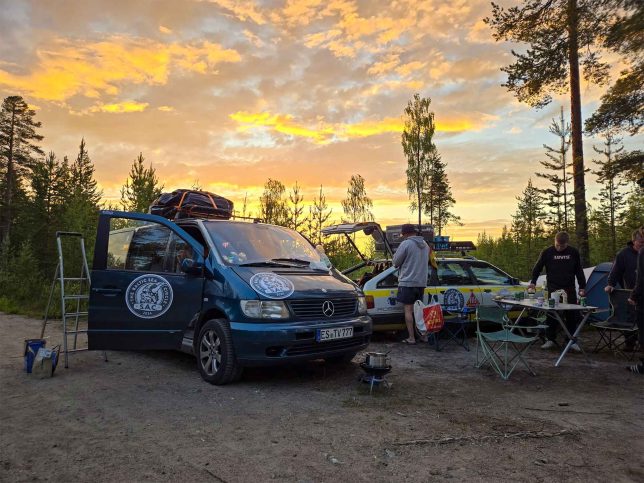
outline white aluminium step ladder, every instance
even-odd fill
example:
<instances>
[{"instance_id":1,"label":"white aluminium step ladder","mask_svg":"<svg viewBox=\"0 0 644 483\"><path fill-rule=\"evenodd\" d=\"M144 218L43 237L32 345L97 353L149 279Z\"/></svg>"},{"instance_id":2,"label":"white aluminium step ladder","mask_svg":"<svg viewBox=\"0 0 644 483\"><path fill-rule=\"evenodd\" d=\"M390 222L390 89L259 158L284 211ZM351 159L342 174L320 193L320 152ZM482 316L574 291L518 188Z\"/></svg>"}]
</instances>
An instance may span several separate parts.
<instances>
[{"instance_id":1,"label":"white aluminium step ladder","mask_svg":"<svg viewBox=\"0 0 644 483\"><path fill-rule=\"evenodd\" d=\"M83 234L76 232L56 231L56 238L58 261L50 292L41 332L41 339L44 335L57 282L60 288L60 299L63 335L63 348L65 368L68 368L68 353L88 350L88 347L78 348L78 334L87 334L88 308L89 303L90 275L87 260ZM81 268L79 277L65 277L63 239L78 239L81 258ZM71 349L68 338L73 335L73 341ZM105 361L107 360L106 353L104 352Z\"/></svg>"}]
</instances>

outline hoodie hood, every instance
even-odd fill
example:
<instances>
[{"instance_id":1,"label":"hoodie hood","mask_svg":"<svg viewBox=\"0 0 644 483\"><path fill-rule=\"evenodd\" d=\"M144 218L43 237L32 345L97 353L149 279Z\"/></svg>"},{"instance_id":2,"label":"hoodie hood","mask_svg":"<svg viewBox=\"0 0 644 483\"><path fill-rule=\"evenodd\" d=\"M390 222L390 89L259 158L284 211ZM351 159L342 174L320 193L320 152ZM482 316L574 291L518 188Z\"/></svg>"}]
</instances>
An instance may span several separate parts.
<instances>
[{"instance_id":1,"label":"hoodie hood","mask_svg":"<svg viewBox=\"0 0 644 483\"><path fill-rule=\"evenodd\" d=\"M421 236L412 236L407 239L415 243L419 248L423 248L423 247L426 243L423 237Z\"/></svg>"}]
</instances>

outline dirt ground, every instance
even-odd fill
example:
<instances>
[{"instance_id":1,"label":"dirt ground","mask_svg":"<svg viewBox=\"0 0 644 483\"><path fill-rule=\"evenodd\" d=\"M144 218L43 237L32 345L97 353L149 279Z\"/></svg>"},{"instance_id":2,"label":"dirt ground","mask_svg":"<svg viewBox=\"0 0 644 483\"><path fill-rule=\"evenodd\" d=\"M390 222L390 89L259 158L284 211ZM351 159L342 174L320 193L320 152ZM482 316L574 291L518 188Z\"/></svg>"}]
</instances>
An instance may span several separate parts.
<instances>
[{"instance_id":1,"label":"dirt ground","mask_svg":"<svg viewBox=\"0 0 644 483\"><path fill-rule=\"evenodd\" d=\"M368 349L391 352L390 388L379 387L370 396L367 384L359 382L361 354L348 366L330 366L318 361L299 367L248 370L241 382L220 388L201 381L194 358L178 352L108 352L109 362L104 362L100 352L83 352L71 355L69 370L60 365L52 379L38 379L23 372L23 339L39 336L40 320L0 314L0 481L272 481L314 482L335 481L371 482L447 480L492 481L644 481L644 378L625 371L627 362L610 354L592 354L590 366L582 355L568 355L559 368L554 367L556 353L532 348L528 357L537 374L535 378L521 367L505 382L488 369L474 369L476 353L453 345L438 353L427 345L407 346L381 335ZM50 346L60 339L55 326L48 329ZM584 333L585 348L590 346L596 335L590 330Z\"/></svg>"}]
</instances>

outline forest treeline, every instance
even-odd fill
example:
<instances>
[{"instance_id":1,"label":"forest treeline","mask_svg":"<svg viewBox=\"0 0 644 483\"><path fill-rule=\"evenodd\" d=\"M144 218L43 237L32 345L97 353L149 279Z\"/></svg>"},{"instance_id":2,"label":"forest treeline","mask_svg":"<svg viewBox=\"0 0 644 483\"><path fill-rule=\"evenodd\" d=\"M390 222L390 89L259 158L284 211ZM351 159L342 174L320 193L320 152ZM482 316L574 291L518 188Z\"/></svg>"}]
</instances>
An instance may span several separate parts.
<instances>
[{"instance_id":1,"label":"forest treeline","mask_svg":"<svg viewBox=\"0 0 644 483\"><path fill-rule=\"evenodd\" d=\"M98 210L102 208L144 212L165 187L141 152L133 161L129 173L125 174L119 203L105 204L95 176L95 170L86 141L80 138L77 152L72 157L44 151L35 112L21 96L10 96L3 100L0 118L0 311L38 313L44 309L58 259L55 241L56 231L70 231L83 233L90 266L93 255ZM569 131L561 116L560 121L554 120L550 130L558 139L557 147L544 146L547 159L537 175L550 182L546 188L536 189L531 180L517 199L517 211L498 239L484 233L478 236L476 255L525 280L540 250L551 243L553 235L561 229L575 232L567 151L570 144ZM338 268L345 268L359 261L342 238L323 239L321 229L337 221L352 222L373 220L373 200L368 196L364 178L357 173L350 178L341 213L332 213L321 185L312 200L305 200L297 181L290 189L277 179L266 180L257 213L249 211L247 197L237 205L236 215L261 218L266 222L290 227L304 234L315 244L323 243L330 257ZM589 206L591 256L593 263L609 260L628 239L631 231L642 224L644 203L642 190L634 183L642 174L641 156L633 165L633 153L623 154L620 139L608 133L603 145L596 148L595 175L602 188L593 206ZM418 221L434 223L439 234L448 224L460 224L460 219L452 211L455 204L443 162L433 141L434 115L429 109L431 100L416 95L408 104L401 146L408 161L407 188L411 201L409 210L418 212ZM72 267L80 267L80 259L71 246L65 246Z\"/></svg>"}]
</instances>

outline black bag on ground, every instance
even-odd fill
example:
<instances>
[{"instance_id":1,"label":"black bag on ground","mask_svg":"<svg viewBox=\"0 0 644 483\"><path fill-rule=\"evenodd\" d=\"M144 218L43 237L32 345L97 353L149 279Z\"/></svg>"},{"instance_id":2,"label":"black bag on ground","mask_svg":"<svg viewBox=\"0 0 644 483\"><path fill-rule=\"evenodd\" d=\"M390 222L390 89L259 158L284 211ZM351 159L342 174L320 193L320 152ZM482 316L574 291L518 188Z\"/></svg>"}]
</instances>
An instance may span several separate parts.
<instances>
[{"instance_id":1,"label":"black bag on ground","mask_svg":"<svg viewBox=\"0 0 644 483\"><path fill-rule=\"evenodd\" d=\"M207 218L230 219L233 212L233 202L221 196L209 192L183 189L179 189L169 193L164 193L157 199L152 204L149 209L149 213L162 216L169 219L196 218Z\"/></svg>"}]
</instances>

